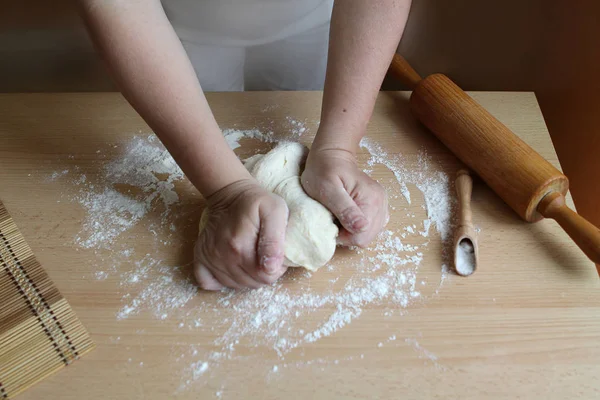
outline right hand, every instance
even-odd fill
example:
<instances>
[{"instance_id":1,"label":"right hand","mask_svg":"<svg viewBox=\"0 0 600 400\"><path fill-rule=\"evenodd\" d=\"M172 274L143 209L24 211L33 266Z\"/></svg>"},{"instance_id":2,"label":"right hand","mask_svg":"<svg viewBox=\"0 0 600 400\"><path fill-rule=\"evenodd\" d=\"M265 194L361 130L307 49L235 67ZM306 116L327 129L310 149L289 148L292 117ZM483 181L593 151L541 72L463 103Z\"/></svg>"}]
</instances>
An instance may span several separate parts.
<instances>
[{"instance_id":1,"label":"right hand","mask_svg":"<svg viewBox=\"0 0 600 400\"><path fill-rule=\"evenodd\" d=\"M219 290L225 287L239 289L248 287L254 288L273 283L283 275L287 269L283 264L285 235L288 217L288 207L281 197L268 192L252 179L245 179L233 183L216 192L208 198L208 216L205 227L200 233L194 249L194 275L200 287L205 290Z\"/></svg>"},{"instance_id":2,"label":"right hand","mask_svg":"<svg viewBox=\"0 0 600 400\"><path fill-rule=\"evenodd\" d=\"M386 225L388 218L388 204L386 191L380 184L358 168L355 155L349 151L337 149L320 149L314 145L307 158L306 167L301 178L302 184L308 195L321 203L331 211L338 219L342 225L337 240L340 245L366 247Z\"/></svg>"}]
</instances>

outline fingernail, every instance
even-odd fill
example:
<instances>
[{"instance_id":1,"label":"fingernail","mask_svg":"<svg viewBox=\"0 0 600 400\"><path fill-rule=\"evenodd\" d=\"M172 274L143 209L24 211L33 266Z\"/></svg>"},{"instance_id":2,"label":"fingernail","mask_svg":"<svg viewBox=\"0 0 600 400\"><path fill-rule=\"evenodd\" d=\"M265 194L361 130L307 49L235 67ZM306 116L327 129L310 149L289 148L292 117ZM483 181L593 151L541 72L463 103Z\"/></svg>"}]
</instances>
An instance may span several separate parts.
<instances>
[{"instance_id":1,"label":"fingernail","mask_svg":"<svg viewBox=\"0 0 600 400\"><path fill-rule=\"evenodd\" d=\"M351 228L354 233L361 233L367 230L368 224L368 222L366 218L362 217L358 217L350 223Z\"/></svg>"},{"instance_id":2,"label":"fingernail","mask_svg":"<svg viewBox=\"0 0 600 400\"><path fill-rule=\"evenodd\" d=\"M273 275L277 273L279 269L279 265L278 260L276 257L263 257L261 261L262 261L261 264L266 273L270 275Z\"/></svg>"}]
</instances>

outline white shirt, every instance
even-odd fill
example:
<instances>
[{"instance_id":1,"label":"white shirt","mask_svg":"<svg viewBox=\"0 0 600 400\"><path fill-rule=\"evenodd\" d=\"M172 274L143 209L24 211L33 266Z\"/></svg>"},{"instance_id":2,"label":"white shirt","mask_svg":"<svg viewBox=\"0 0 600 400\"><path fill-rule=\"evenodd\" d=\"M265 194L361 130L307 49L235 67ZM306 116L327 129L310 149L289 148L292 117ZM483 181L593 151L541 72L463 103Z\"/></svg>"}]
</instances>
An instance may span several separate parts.
<instances>
[{"instance_id":1,"label":"white shirt","mask_svg":"<svg viewBox=\"0 0 600 400\"><path fill-rule=\"evenodd\" d=\"M184 40L201 44L224 46L248 46L264 44L289 37L307 31L330 21L333 0L161 0L165 11L179 37Z\"/></svg>"}]
</instances>

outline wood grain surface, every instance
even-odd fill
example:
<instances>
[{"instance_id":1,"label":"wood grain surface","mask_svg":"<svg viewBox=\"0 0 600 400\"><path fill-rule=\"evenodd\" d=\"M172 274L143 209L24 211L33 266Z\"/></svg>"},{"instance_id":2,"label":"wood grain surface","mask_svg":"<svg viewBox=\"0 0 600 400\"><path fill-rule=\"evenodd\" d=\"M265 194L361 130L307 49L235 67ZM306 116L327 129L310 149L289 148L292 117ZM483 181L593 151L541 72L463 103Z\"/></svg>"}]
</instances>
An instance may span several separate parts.
<instances>
[{"instance_id":1,"label":"wood grain surface","mask_svg":"<svg viewBox=\"0 0 600 400\"><path fill-rule=\"evenodd\" d=\"M95 183L101 176L103 162L116 158L133 135L150 132L146 125L118 94L56 94L0 95L0 196L43 266L90 333L98 348L84 359L21 395L20 399L63 399L266 398L385 398L538 399L597 398L600 393L600 286L595 268L553 220L528 225L476 178L472 198L473 223L479 227L479 269L469 279L450 275L435 293L425 293L427 300L384 319L385 304L369 304L352 323L328 337L290 353L283 362L271 348L240 343L240 357L219 369L213 368L183 391L178 391L186 364L176 360L181 350L193 345L200 351L209 350L224 327L215 323L212 329L180 330L178 319L157 320L147 311L121 321L116 318L125 294L142 288L124 288L115 275L101 281L94 278L95 269L106 267L105 254L99 250L85 250L73 245L86 212L70 200L80 190L68 179L52 179L55 171L80 171ZM320 93L214 93L208 97L221 128L257 128L282 132L290 131L290 118L304 122L309 130L302 142L309 143L316 129L320 108ZM417 154L424 149L433 161L453 179L462 166L446 148L409 115L407 93L381 93L367 134L392 154L401 153L409 167L417 168ZM533 93L472 93L473 97L550 162L560 168ZM181 199L173 211L187 217L179 220L171 245L153 249L154 237L143 223L120 235L119 242L135 244L136 252L158 251L163 261L172 265L188 264L203 200L187 184L176 186ZM443 245L434 234L420 266L419 280L440 282ZM393 198L391 227L404 225L407 212L422 213L423 200L412 187L414 198L411 206L404 205L402 197ZM310 277L285 278L287 288L309 285L317 290L336 275L321 270ZM189 311L203 304L215 304L219 294L200 293L184 306ZM378 168L373 176L381 180L391 179L391 172ZM248 155L257 143L248 141L236 152ZM341 280L350 278L355 271L350 268L335 271ZM341 251L334 261L353 255ZM289 365L273 373L273 365ZM364 151L359 156L362 163L368 158ZM161 218L151 213L145 219Z\"/></svg>"}]
</instances>

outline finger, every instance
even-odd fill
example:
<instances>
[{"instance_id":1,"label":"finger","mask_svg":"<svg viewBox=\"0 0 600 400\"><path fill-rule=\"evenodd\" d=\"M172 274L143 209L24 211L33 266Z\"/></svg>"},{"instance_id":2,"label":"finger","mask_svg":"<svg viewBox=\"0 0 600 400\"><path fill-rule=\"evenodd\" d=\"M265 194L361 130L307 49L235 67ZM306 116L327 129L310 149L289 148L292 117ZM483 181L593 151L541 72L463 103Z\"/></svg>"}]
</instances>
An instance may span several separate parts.
<instances>
[{"instance_id":1,"label":"finger","mask_svg":"<svg viewBox=\"0 0 600 400\"><path fill-rule=\"evenodd\" d=\"M336 244L341 246L345 246L349 247L353 246L357 246L361 248L366 248L373 238L374 236L369 232L358 234L353 234L343 228L339 233L336 239Z\"/></svg>"},{"instance_id":2,"label":"finger","mask_svg":"<svg viewBox=\"0 0 600 400\"><path fill-rule=\"evenodd\" d=\"M258 263L260 270L270 276L276 276L275 280L285 272L285 267L283 266L285 243L285 235L289 212L287 207L281 199L282 205L267 209L266 203L259 211L260 215L260 227L257 248ZM268 283L272 283L272 279L268 279Z\"/></svg>"},{"instance_id":3,"label":"finger","mask_svg":"<svg viewBox=\"0 0 600 400\"><path fill-rule=\"evenodd\" d=\"M233 270L229 271L217 270L213 271L213 274L222 282L227 282L226 286L237 289L242 289L246 288L255 289L262 287L264 284L254 279L240 266L236 266Z\"/></svg>"},{"instance_id":4,"label":"finger","mask_svg":"<svg viewBox=\"0 0 600 400\"><path fill-rule=\"evenodd\" d=\"M216 260L219 268L215 268L221 273L227 276L229 280L237 283L239 287L258 288L269 282L265 282L258 278L256 271L260 269L257 260L257 247L258 235L256 231L256 227L252 227L253 231L250 235L247 230L245 230L237 234L238 240L230 240L230 244L220 257ZM244 239L240 239L243 235Z\"/></svg>"},{"instance_id":5,"label":"finger","mask_svg":"<svg viewBox=\"0 0 600 400\"><path fill-rule=\"evenodd\" d=\"M237 266L237 267L229 271L224 272L242 288L249 288L256 289L264 286L264 284L249 274L245 268L241 266ZM254 267L255 269L255 260L253 260Z\"/></svg>"},{"instance_id":6,"label":"finger","mask_svg":"<svg viewBox=\"0 0 600 400\"><path fill-rule=\"evenodd\" d=\"M363 248L368 246L368 244L372 242L387 222L387 209L385 208L382 210L378 210L376 215L369 217L371 223L368 229L363 232L356 234L354 234L345 229L341 229L336 240L337 244L343 246L357 246ZM370 214L367 208L366 215Z\"/></svg>"},{"instance_id":7,"label":"finger","mask_svg":"<svg viewBox=\"0 0 600 400\"><path fill-rule=\"evenodd\" d=\"M287 270L287 266L283 265L283 261L275 272L269 273L266 271L265 267L261 265L258 261L260 258L257 251L253 256L248 258L243 261L242 268L246 274L262 286L272 284L278 280Z\"/></svg>"},{"instance_id":8,"label":"finger","mask_svg":"<svg viewBox=\"0 0 600 400\"><path fill-rule=\"evenodd\" d=\"M322 193L323 204L336 216L344 228L353 234L357 234L363 232L367 229L369 221L363 212L344 188L342 186L326 188Z\"/></svg>"},{"instance_id":9,"label":"finger","mask_svg":"<svg viewBox=\"0 0 600 400\"><path fill-rule=\"evenodd\" d=\"M200 253L200 257L204 256L207 261L205 264L213 275L224 285L231 288L257 288L262 286L262 283L250 276L244 269L247 264L251 264L256 269L256 244L257 238L256 227L257 223L248 228L247 224L233 232L227 232L226 239L222 239L215 243L211 243L211 247L204 249L204 254Z\"/></svg>"},{"instance_id":10,"label":"finger","mask_svg":"<svg viewBox=\"0 0 600 400\"><path fill-rule=\"evenodd\" d=\"M355 245L354 240L354 235L346 230L344 229L340 229L339 233L336 239L336 244L342 246L353 246Z\"/></svg>"},{"instance_id":11,"label":"finger","mask_svg":"<svg viewBox=\"0 0 600 400\"><path fill-rule=\"evenodd\" d=\"M257 280L265 285L270 285L276 282L280 277L284 275L288 268L288 267L282 264L279 268L275 273L267 273L264 268L259 266L257 267L254 275L256 280Z\"/></svg>"},{"instance_id":12,"label":"finger","mask_svg":"<svg viewBox=\"0 0 600 400\"><path fill-rule=\"evenodd\" d=\"M229 275L226 273L220 270L216 269L211 269L210 271L213 276L223 285L226 287L233 289L241 289L245 288L245 286L240 284Z\"/></svg>"},{"instance_id":13,"label":"finger","mask_svg":"<svg viewBox=\"0 0 600 400\"><path fill-rule=\"evenodd\" d=\"M199 287L204 290L213 291L217 291L223 289L224 287L213 275L205 266L197 262L194 267L194 275Z\"/></svg>"}]
</instances>

